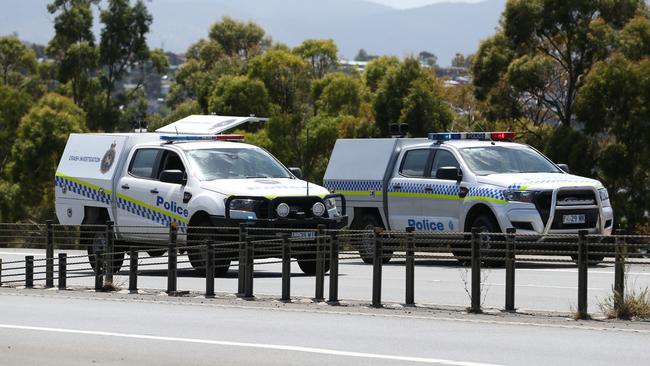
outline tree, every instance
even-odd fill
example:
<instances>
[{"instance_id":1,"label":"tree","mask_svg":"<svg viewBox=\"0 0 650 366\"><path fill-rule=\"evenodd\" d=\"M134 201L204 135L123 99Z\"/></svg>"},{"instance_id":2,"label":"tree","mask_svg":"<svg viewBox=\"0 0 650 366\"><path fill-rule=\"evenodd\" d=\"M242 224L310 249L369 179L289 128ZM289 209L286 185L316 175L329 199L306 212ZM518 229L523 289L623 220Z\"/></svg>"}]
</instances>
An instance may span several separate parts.
<instances>
[{"instance_id":1,"label":"tree","mask_svg":"<svg viewBox=\"0 0 650 366\"><path fill-rule=\"evenodd\" d=\"M375 92L379 86L380 82L383 80L390 70L399 66L400 62L398 58L393 56L381 56L369 62L366 66L364 73L364 77L366 85L371 92Z\"/></svg>"},{"instance_id":2,"label":"tree","mask_svg":"<svg viewBox=\"0 0 650 366\"><path fill-rule=\"evenodd\" d=\"M284 51L271 50L250 60L248 67L249 71L247 76L262 80L268 90L271 101L277 105L282 113L290 113L299 111L303 103L305 103L308 95L309 79L309 66L301 57Z\"/></svg>"},{"instance_id":3,"label":"tree","mask_svg":"<svg viewBox=\"0 0 650 366\"><path fill-rule=\"evenodd\" d=\"M55 34L47 46L46 51L49 56L56 60L58 68L58 79L64 83L70 81L72 85L72 97L76 104L81 105L84 97L88 92L90 80L97 67L99 52L95 45L95 38L92 31L93 21L92 5L99 3L99 0L55 0L46 7L51 14L56 14L54 21Z\"/></svg>"},{"instance_id":4,"label":"tree","mask_svg":"<svg viewBox=\"0 0 650 366\"><path fill-rule=\"evenodd\" d=\"M501 22L502 30L482 44L477 54L473 69L474 81L479 99L486 99L494 92L504 93L507 97L494 99L500 101L528 99L523 104L530 108L544 109L552 113L551 118L565 125L571 125L575 118L574 107L575 99L581 85L580 79L589 72L594 63L605 58L610 50L612 35L631 19L638 10L645 7L643 0L508 0ZM511 88L503 88L503 81ZM541 121L549 120L543 117Z\"/></svg>"},{"instance_id":5,"label":"tree","mask_svg":"<svg viewBox=\"0 0 650 366\"><path fill-rule=\"evenodd\" d=\"M109 0L107 8L101 11L100 19L104 26L101 32L101 36L99 60L104 69L102 77L102 84L106 92L104 107L107 113L104 117L103 126L105 130L113 130L116 114L113 110L112 100L117 80L123 78L129 67L149 60L150 52L146 42L146 35L153 20L142 0L138 0L132 7L129 0Z\"/></svg>"},{"instance_id":6,"label":"tree","mask_svg":"<svg viewBox=\"0 0 650 366\"><path fill-rule=\"evenodd\" d=\"M323 79L312 81L312 97L316 104L317 108L317 114L323 113L332 116L340 115L338 114L358 116L363 97L363 87L359 79L353 76L338 72L326 75Z\"/></svg>"},{"instance_id":7,"label":"tree","mask_svg":"<svg viewBox=\"0 0 650 366\"><path fill-rule=\"evenodd\" d=\"M244 23L233 19L229 17L223 17L221 21L213 25L209 32L209 38L219 44L227 56L247 59L253 55L259 54L265 45L264 30L256 24L252 22Z\"/></svg>"},{"instance_id":8,"label":"tree","mask_svg":"<svg viewBox=\"0 0 650 366\"><path fill-rule=\"evenodd\" d=\"M0 66L2 74L2 83L16 87L20 87L24 81L26 76L36 72L37 68L37 64L34 51L29 48L24 44L15 36L2 36L0 39Z\"/></svg>"},{"instance_id":9,"label":"tree","mask_svg":"<svg viewBox=\"0 0 650 366\"><path fill-rule=\"evenodd\" d=\"M354 60L363 62L366 61L370 61L378 57L379 56L368 54L366 50L362 48L362 49L359 50L357 55L355 56Z\"/></svg>"},{"instance_id":10,"label":"tree","mask_svg":"<svg viewBox=\"0 0 650 366\"><path fill-rule=\"evenodd\" d=\"M337 54L338 50L332 39L323 40L309 39L304 41L301 45L295 48L293 52L299 55L309 62L311 66L313 76L318 79L322 78L325 74L334 70L338 62Z\"/></svg>"},{"instance_id":11,"label":"tree","mask_svg":"<svg viewBox=\"0 0 650 366\"><path fill-rule=\"evenodd\" d=\"M12 148L10 162L7 166L7 175L12 183L19 187L8 185L3 188L12 191L15 206L13 208L14 215L13 220L27 217L39 220L53 217L54 192L53 179L58 162L66 144L69 134L87 132L85 125L85 114L71 99L55 94L47 94L21 119Z\"/></svg>"},{"instance_id":12,"label":"tree","mask_svg":"<svg viewBox=\"0 0 650 366\"><path fill-rule=\"evenodd\" d=\"M247 116L249 115L268 116L270 111L270 105L268 93L263 82L257 79L251 79L246 76L239 76L225 75L218 80L209 100L209 112L221 115Z\"/></svg>"},{"instance_id":13,"label":"tree","mask_svg":"<svg viewBox=\"0 0 650 366\"><path fill-rule=\"evenodd\" d=\"M407 94L403 101L403 106L400 112L399 123L406 123L409 127L409 135L417 137L424 137L428 132L444 131L451 124L453 117L449 108L442 100L435 86L437 82L431 77L423 76L413 81Z\"/></svg>"},{"instance_id":14,"label":"tree","mask_svg":"<svg viewBox=\"0 0 650 366\"><path fill-rule=\"evenodd\" d=\"M436 55L427 51L423 51L418 54L418 59L422 64L427 66L435 70L439 67L437 63L438 59Z\"/></svg>"},{"instance_id":15,"label":"tree","mask_svg":"<svg viewBox=\"0 0 650 366\"><path fill-rule=\"evenodd\" d=\"M21 119L29 110L32 103L31 98L27 94L8 85L0 85L0 141L5 142L0 145L0 175L1 177L11 149L11 142L15 140L16 134L16 130Z\"/></svg>"}]
</instances>

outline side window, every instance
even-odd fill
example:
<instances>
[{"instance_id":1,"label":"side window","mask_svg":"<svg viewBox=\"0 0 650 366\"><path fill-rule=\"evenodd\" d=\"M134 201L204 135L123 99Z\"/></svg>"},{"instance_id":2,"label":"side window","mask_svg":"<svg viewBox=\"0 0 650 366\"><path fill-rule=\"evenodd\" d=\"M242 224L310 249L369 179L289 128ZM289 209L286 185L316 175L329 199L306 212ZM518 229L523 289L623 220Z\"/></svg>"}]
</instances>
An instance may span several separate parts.
<instances>
[{"instance_id":1,"label":"side window","mask_svg":"<svg viewBox=\"0 0 650 366\"><path fill-rule=\"evenodd\" d=\"M454 167L459 168L460 166L458 162L455 158L451 152L442 149L438 149L435 154L431 170L431 177L436 177L436 173L439 168L446 167Z\"/></svg>"},{"instance_id":2,"label":"side window","mask_svg":"<svg viewBox=\"0 0 650 366\"><path fill-rule=\"evenodd\" d=\"M185 168L183 163L181 159L178 154L172 151L167 150L163 152L162 163L159 169L156 174L155 178L158 179L162 171L167 170L179 170L185 173Z\"/></svg>"},{"instance_id":3,"label":"side window","mask_svg":"<svg viewBox=\"0 0 650 366\"><path fill-rule=\"evenodd\" d=\"M427 149L421 149L417 150L413 150L407 151L403 158L402 163L400 169L400 174L409 177L424 177L425 168L427 164L428 158L431 150Z\"/></svg>"},{"instance_id":4,"label":"side window","mask_svg":"<svg viewBox=\"0 0 650 366\"><path fill-rule=\"evenodd\" d=\"M160 150L156 149L138 149L135 153L130 164L129 169L129 173L134 176L144 178L153 178L154 168L156 164Z\"/></svg>"}]
</instances>

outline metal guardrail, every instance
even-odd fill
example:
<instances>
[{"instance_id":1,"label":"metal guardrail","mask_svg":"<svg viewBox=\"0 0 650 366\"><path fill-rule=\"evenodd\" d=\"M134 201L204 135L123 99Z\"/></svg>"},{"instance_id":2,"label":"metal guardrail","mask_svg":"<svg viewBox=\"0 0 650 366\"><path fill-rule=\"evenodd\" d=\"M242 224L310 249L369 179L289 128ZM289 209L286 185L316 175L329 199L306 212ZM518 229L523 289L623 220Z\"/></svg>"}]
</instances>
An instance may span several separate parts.
<instances>
[{"instance_id":1,"label":"metal guardrail","mask_svg":"<svg viewBox=\"0 0 650 366\"><path fill-rule=\"evenodd\" d=\"M0 246L46 249L45 259L27 255L24 260L0 261L0 284L33 287L35 282L44 282L45 287L53 287L56 275L59 290L67 288L67 280L82 277L95 277L95 291L112 290L115 273L122 268L129 272L129 292L138 292L138 278L146 267L166 265L167 291L170 295L178 294L178 273L195 270L205 277L205 297L215 297L214 273L224 273L232 261L238 264L238 297L254 298L255 267L272 263L282 263L282 288L280 300L291 300L291 262L297 262L305 272L314 275L314 300L325 301L325 273L330 270L328 303L338 304L339 262L359 259L358 249L365 254L364 259L372 264L372 306L381 307L382 272L384 264L393 257L405 259L404 305L415 306L415 260L449 258L449 253L471 267L470 312L481 312L481 268L487 266L505 267L505 311L515 311L516 264L527 261L574 262L578 265L578 315L587 315L587 300L588 266L605 260L615 265L615 292L622 294L625 290L625 263L650 264L647 251L650 246L650 236L617 234L612 236L588 235L585 230L576 235L539 235L517 234L513 228L504 233L486 233L475 227L471 233L443 232L415 232L412 227L404 231L326 230L323 225L315 229L276 229L249 227L245 224L235 227L192 227L184 241L179 242L177 228L171 225L168 232L152 231L150 227L114 226L112 222L100 225L64 226L48 222L44 225L28 224L0 224ZM142 239L126 243L115 238L118 231L122 233L140 234ZM67 256L61 249L88 249L88 255ZM93 271L77 267L90 261ZM188 260L179 261L178 253L187 253ZM263 263L255 263L258 258L268 259ZM122 262L128 254L128 265ZM55 258L55 248L60 251ZM147 257L144 253L157 255Z\"/></svg>"}]
</instances>

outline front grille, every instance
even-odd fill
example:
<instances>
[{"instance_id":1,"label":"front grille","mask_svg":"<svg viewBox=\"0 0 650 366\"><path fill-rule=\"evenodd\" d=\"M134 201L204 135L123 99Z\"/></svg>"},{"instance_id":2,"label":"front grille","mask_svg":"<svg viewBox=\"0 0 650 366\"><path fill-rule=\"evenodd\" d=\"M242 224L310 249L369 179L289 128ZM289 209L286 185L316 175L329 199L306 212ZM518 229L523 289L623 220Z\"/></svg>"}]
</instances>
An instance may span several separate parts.
<instances>
[{"instance_id":1,"label":"front grille","mask_svg":"<svg viewBox=\"0 0 650 366\"><path fill-rule=\"evenodd\" d=\"M313 218L312 207L316 202L321 202L321 199L317 197L306 197L279 197L267 203L266 208L267 211L264 218L277 218L277 215L275 211L276 207L281 203L287 203L290 207L290 212L287 218L290 219L302 219ZM327 217L326 213L323 217Z\"/></svg>"},{"instance_id":2,"label":"front grille","mask_svg":"<svg viewBox=\"0 0 650 366\"><path fill-rule=\"evenodd\" d=\"M557 201L554 219L550 229L586 229L596 227L599 213L598 209L589 208L581 209L570 209L572 210L563 209L563 206L592 206L596 205L596 198L593 190L568 190L564 191L559 191L557 195ZM546 226L549 219L551 207L552 195L552 191L544 191L537 195L534 203L540 215L543 225ZM561 216L570 214L585 214L585 224L563 224Z\"/></svg>"}]
</instances>

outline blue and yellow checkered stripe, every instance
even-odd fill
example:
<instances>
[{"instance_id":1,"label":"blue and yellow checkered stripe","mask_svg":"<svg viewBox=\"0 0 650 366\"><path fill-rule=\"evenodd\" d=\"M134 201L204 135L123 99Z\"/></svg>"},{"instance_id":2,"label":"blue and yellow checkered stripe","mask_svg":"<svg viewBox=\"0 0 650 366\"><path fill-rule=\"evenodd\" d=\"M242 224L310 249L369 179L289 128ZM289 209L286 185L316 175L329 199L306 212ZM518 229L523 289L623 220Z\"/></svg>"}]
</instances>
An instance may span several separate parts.
<instances>
[{"instance_id":1,"label":"blue and yellow checkered stripe","mask_svg":"<svg viewBox=\"0 0 650 366\"><path fill-rule=\"evenodd\" d=\"M460 188L457 184L440 184L400 182L400 190L395 189L394 185L390 185L387 190L388 196L399 197L415 197L441 199L462 200L479 200L503 204L507 203L501 189L492 188L474 187L470 188L468 195L464 198L459 198ZM382 182L374 180L370 181L356 181L324 180L324 186L329 190L346 195L370 195L372 191L379 194L382 190Z\"/></svg>"},{"instance_id":2,"label":"blue and yellow checkered stripe","mask_svg":"<svg viewBox=\"0 0 650 366\"><path fill-rule=\"evenodd\" d=\"M179 216L169 214L162 210L124 195L118 193L115 203L118 208L144 218L165 227L169 226L171 222L176 222L181 233L186 233L188 220ZM105 190L98 186L72 177L69 177L57 172L55 179L55 185L71 192L95 201L110 205L114 198L111 191Z\"/></svg>"},{"instance_id":3,"label":"blue and yellow checkered stripe","mask_svg":"<svg viewBox=\"0 0 650 366\"><path fill-rule=\"evenodd\" d=\"M516 190L524 190L532 186L549 184L552 185L560 183L571 184L579 184L594 185L594 181L589 179L578 179L574 178L570 178L560 179L556 178L550 179L533 179L509 185L507 189ZM598 186L598 184L595 185Z\"/></svg>"}]
</instances>

